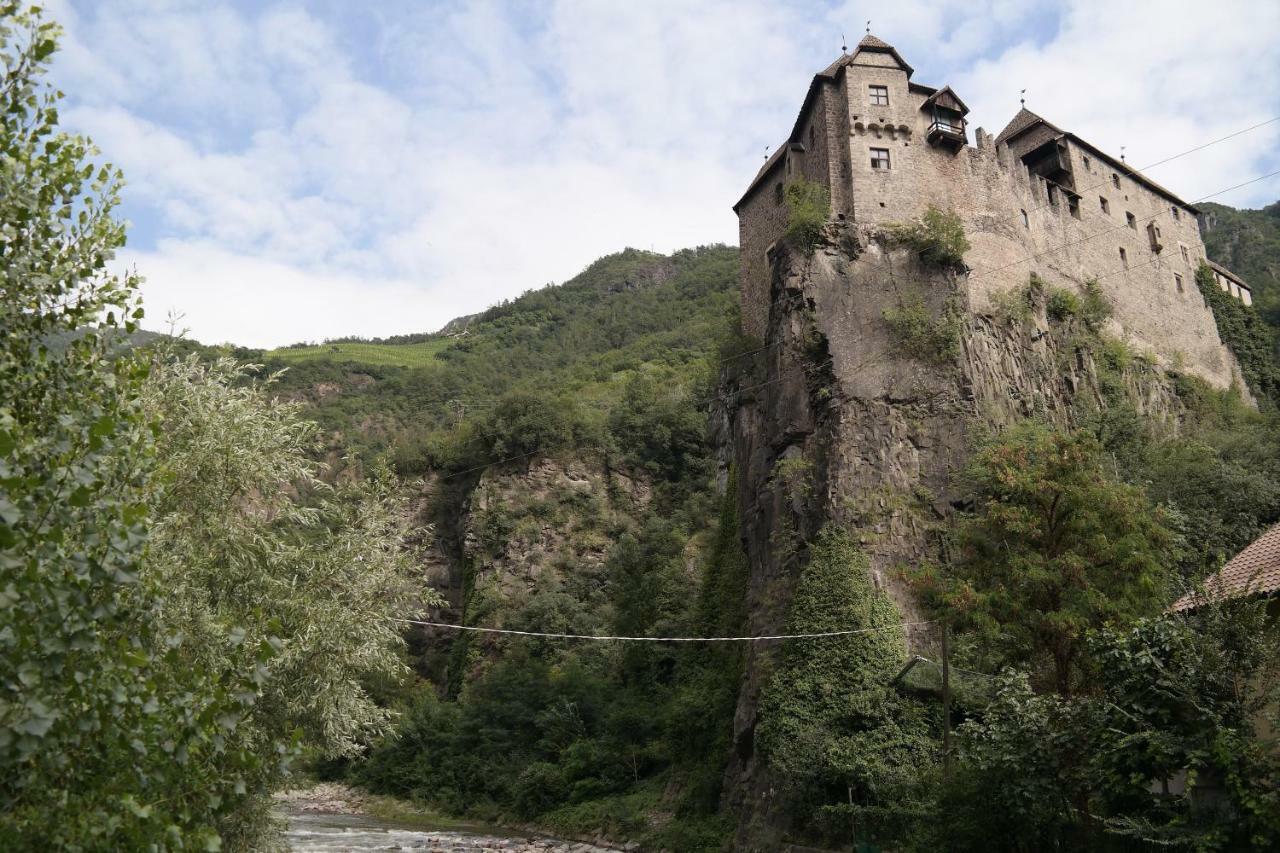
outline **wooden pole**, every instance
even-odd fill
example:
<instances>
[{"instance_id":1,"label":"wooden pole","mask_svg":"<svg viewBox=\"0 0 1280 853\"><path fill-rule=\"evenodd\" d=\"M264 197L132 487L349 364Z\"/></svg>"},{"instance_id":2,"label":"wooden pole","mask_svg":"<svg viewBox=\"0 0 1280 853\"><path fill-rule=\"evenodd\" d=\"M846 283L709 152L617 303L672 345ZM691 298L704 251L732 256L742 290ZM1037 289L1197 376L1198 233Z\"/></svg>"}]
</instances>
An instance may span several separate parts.
<instances>
[{"instance_id":1,"label":"wooden pole","mask_svg":"<svg viewBox=\"0 0 1280 853\"><path fill-rule=\"evenodd\" d=\"M952 735L951 702L949 654L949 625L943 621L942 630L942 699L944 723L943 741L944 775L944 782L950 782L952 767Z\"/></svg>"}]
</instances>

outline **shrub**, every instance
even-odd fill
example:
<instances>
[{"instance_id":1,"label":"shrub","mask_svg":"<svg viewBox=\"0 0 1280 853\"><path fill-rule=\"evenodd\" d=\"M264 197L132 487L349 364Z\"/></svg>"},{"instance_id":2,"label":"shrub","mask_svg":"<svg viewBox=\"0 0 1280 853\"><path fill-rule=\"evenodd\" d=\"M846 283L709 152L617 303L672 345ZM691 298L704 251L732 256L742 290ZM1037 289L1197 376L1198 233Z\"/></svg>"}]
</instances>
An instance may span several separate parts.
<instances>
[{"instance_id":1,"label":"shrub","mask_svg":"<svg viewBox=\"0 0 1280 853\"><path fill-rule=\"evenodd\" d=\"M807 254L811 254L820 240L822 230L830 216L830 193L824 185L802 179L798 179L788 184L785 190L785 199L788 210L788 224L784 235L787 240Z\"/></svg>"},{"instance_id":2,"label":"shrub","mask_svg":"<svg viewBox=\"0 0 1280 853\"><path fill-rule=\"evenodd\" d=\"M906 246L916 251L924 262L940 267L965 271L963 256L970 248L960 217L952 211L943 211L930 205L921 218L910 223L892 223L885 226L886 233L892 242Z\"/></svg>"},{"instance_id":3,"label":"shrub","mask_svg":"<svg viewBox=\"0 0 1280 853\"><path fill-rule=\"evenodd\" d=\"M1096 330L1113 315L1113 307L1110 301L1105 295L1099 282L1096 278L1089 278L1084 284L1083 288L1084 292L1080 306L1080 315L1090 329Z\"/></svg>"},{"instance_id":4,"label":"shrub","mask_svg":"<svg viewBox=\"0 0 1280 853\"><path fill-rule=\"evenodd\" d=\"M786 499L796 505L804 504L811 495L813 488L813 463L802 456L796 456L779 459L775 466L771 480L782 486Z\"/></svg>"},{"instance_id":5,"label":"shrub","mask_svg":"<svg viewBox=\"0 0 1280 853\"><path fill-rule=\"evenodd\" d=\"M1082 308L1080 299L1074 294L1064 288L1052 288L1049 292L1046 304L1046 310L1048 317L1052 320L1060 322L1080 315Z\"/></svg>"},{"instance_id":6,"label":"shrub","mask_svg":"<svg viewBox=\"0 0 1280 853\"><path fill-rule=\"evenodd\" d=\"M1043 295L1044 286L1043 281L1033 272L1027 285L992 295L992 301L995 314L1015 323L1025 323L1033 318L1035 309Z\"/></svg>"},{"instance_id":7,"label":"shrub","mask_svg":"<svg viewBox=\"0 0 1280 853\"><path fill-rule=\"evenodd\" d=\"M915 298L900 302L898 307L886 309L882 315L895 338L909 355L922 360L939 364L951 362L960 355L960 319L953 307L948 306L939 317L934 318L920 299Z\"/></svg>"}]
</instances>

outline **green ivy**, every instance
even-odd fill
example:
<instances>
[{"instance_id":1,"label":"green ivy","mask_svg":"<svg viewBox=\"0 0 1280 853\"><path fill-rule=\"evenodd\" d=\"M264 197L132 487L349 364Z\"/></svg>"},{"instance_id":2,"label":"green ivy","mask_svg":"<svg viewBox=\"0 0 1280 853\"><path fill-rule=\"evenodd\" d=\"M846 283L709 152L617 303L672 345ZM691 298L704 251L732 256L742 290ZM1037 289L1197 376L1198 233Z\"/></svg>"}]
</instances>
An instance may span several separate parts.
<instances>
[{"instance_id":1,"label":"green ivy","mask_svg":"<svg viewBox=\"0 0 1280 853\"><path fill-rule=\"evenodd\" d=\"M1250 389L1262 401L1270 401L1271 405L1280 405L1280 365L1275 356L1277 349L1277 331L1267 324L1257 311L1224 291L1215 282L1212 269L1206 264L1201 264L1195 277L1200 292L1213 312L1220 336L1235 355Z\"/></svg>"},{"instance_id":2,"label":"green ivy","mask_svg":"<svg viewBox=\"0 0 1280 853\"><path fill-rule=\"evenodd\" d=\"M821 532L811 548L808 562L797 582L786 625L789 634L871 628L864 634L791 641L783 650L778 669L763 692L759 709L758 742L771 768L778 773L792 796L791 813L800 834L812 837L815 832L832 841L881 839L899 835L922 809L922 780L934 765L936 744L923 705L898 695L890 683L907 658L900 613L889 597L872 583L866 557L846 532L830 528Z\"/></svg>"}]
</instances>

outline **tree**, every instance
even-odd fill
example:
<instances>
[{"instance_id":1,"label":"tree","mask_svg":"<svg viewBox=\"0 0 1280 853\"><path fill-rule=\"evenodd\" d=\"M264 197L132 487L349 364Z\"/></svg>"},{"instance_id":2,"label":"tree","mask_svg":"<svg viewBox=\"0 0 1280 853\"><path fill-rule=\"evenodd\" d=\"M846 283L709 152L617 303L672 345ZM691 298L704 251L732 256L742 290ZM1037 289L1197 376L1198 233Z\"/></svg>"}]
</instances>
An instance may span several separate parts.
<instances>
[{"instance_id":1,"label":"tree","mask_svg":"<svg viewBox=\"0 0 1280 853\"><path fill-rule=\"evenodd\" d=\"M403 673L401 629L395 622L413 592L420 604L440 602L432 590L410 587L405 547L407 513L386 469L332 488L319 478L321 466L313 458L319 430L301 417L299 406L269 396L272 381L254 382L250 368L225 357L208 363L194 355L178 361L161 348L142 391L143 412L159 427L155 441L156 475L148 480L145 497L154 517L150 547L141 571L144 584L164 594L153 614L157 631L186 639L183 663L199 672L253 677L241 694L253 697L240 715L238 735L256 755L284 756L295 739L327 756L352 757L388 725L390 712L373 702L369 685L397 681ZM233 820L220 823L222 838L237 847L250 845L263 830L267 796L281 781L287 764L271 759L243 781L258 799L242 804Z\"/></svg>"},{"instance_id":2,"label":"tree","mask_svg":"<svg viewBox=\"0 0 1280 853\"><path fill-rule=\"evenodd\" d=\"M976 508L958 519L954 540L956 557L951 570L927 569L915 576L919 587L933 604L977 633L979 642L1006 663L1031 663L1039 680L1065 696L1080 686L1085 632L1113 621L1123 624L1156 611L1168 600L1177 542L1161 509L1153 507L1140 489L1117 481L1106 469L1106 455L1088 434L1063 432L1029 421L992 440L977 452L964 475Z\"/></svg>"},{"instance_id":3,"label":"tree","mask_svg":"<svg viewBox=\"0 0 1280 853\"><path fill-rule=\"evenodd\" d=\"M1277 702L1277 631L1267 618L1265 602L1232 602L1212 604L1192 613L1142 619L1127 628L1092 631L1086 640L1098 664L1095 693L1068 697L1034 692L1024 674L1006 673L997 679L994 700L958 729L960 767L954 784L941 793L940 811L946 823L932 831L933 841L954 850L1130 850L1142 844L1198 850L1273 850L1280 841L1280 758L1257 724L1266 708Z\"/></svg>"},{"instance_id":4,"label":"tree","mask_svg":"<svg viewBox=\"0 0 1280 853\"><path fill-rule=\"evenodd\" d=\"M1192 613L1144 620L1126 630L1102 630L1089 639L1099 665L1101 687L1091 763L1093 780L1108 831L1124 838L1202 850L1275 850L1280 843L1280 755L1276 754L1274 736L1266 737L1258 723L1280 703L1280 633L1267 615L1266 601L1211 602Z\"/></svg>"},{"instance_id":5,"label":"tree","mask_svg":"<svg viewBox=\"0 0 1280 853\"><path fill-rule=\"evenodd\" d=\"M255 759L222 742L217 773L197 773L201 758L226 731L218 721L236 702L221 684L175 664L181 650L158 642L147 617L156 604L150 591L138 585L147 532L144 487L151 460L150 433L136 397L146 366L115 349L143 315L136 303L137 277L111 275L105 266L124 241L124 225L112 218L122 180L117 170L91 162L97 153L86 139L57 131L57 94L40 80L60 35L57 26L11 3L0 6L0 47L5 69L0 94L0 389L0 648L0 847L7 849L144 849L150 846L217 846L216 822L238 806L235 772Z\"/></svg>"},{"instance_id":6,"label":"tree","mask_svg":"<svg viewBox=\"0 0 1280 853\"><path fill-rule=\"evenodd\" d=\"M388 716L371 702L364 680L395 675L398 634L386 617L398 603L399 527L402 516L381 480L328 494L306 457L313 428L264 397L233 365L158 360L154 367L130 345L139 318L136 275L111 275L106 266L124 240L124 227L112 217L121 184L119 171L90 162L97 152L82 138L57 132L56 94L40 81L59 34L36 10L0 4L0 52L6 66L0 92L0 474L0 767L0 849L245 849L261 845L269 794L302 736L329 752L350 753Z\"/></svg>"}]
</instances>

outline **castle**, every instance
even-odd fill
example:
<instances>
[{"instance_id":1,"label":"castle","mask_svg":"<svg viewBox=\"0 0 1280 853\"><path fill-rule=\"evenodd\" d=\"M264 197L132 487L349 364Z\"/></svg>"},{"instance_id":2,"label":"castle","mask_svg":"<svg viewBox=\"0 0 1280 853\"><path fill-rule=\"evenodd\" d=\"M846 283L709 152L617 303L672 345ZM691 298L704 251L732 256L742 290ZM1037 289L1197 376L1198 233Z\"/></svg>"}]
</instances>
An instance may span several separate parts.
<instances>
[{"instance_id":1,"label":"castle","mask_svg":"<svg viewBox=\"0 0 1280 853\"><path fill-rule=\"evenodd\" d=\"M786 183L800 179L820 183L830 192L831 218L864 227L916 219L931 205L960 215L971 247L964 260L971 270L962 282L974 311L989 307L994 296L1025 284L1033 272L1051 286L1075 288L1095 278L1114 307L1113 331L1160 363L1179 366L1222 388L1241 381L1235 360L1220 340L1213 317L1193 279L1205 255L1196 208L1119 160L1023 107L994 139L980 127L970 145L964 101L948 86L934 88L911 81L913 70L893 46L870 34L813 78L789 137L769 157L734 208L740 224L742 318L745 333L765 339L772 305L770 256L787 227ZM1248 285L1228 270L1211 263L1218 286L1250 304Z\"/></svg>"}]
</instances>

